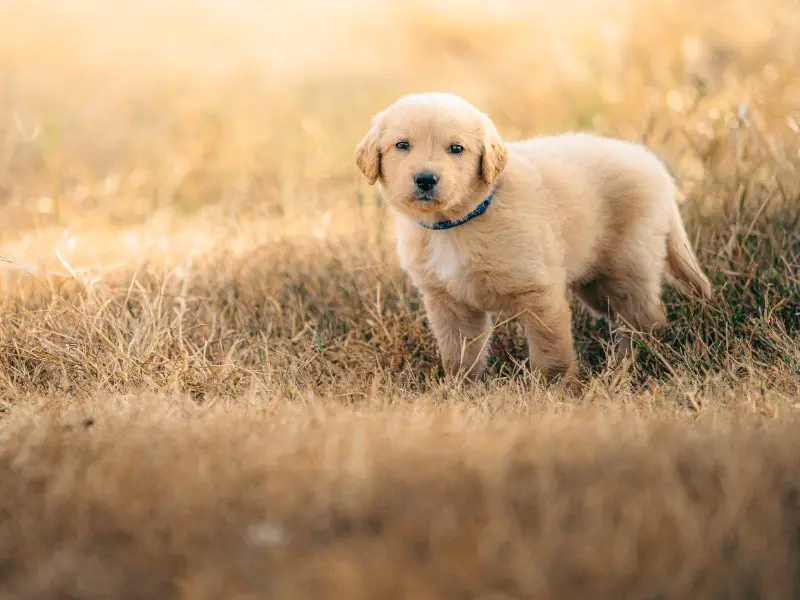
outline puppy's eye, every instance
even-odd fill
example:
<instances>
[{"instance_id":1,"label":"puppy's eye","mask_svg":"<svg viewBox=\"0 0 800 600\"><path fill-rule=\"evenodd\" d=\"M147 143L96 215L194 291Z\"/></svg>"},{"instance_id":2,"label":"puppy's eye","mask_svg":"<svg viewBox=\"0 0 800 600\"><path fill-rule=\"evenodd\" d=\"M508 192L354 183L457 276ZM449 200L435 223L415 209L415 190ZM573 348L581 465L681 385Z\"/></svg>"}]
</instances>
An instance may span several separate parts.
<instances>
[{"instance_id":1,"label":"puppy's eye","mask_svg":"<svg viewBox=\"0 0 800 600\"><path fill-rule=\"evenodd\" d=\"M448 152L452 154L461 154L464 150L463 146L462 146L458 144L453 144L448 147Z\"/></svg>"},{"instance_id":2,"label":"puppy's eye","mask_svg":"<svg viewBox=\"0 0 800 600\"><path fill-rule=\"evenodd\" d=\"M410 145L408 141L405 140L401 140L395 144L395 147L399 150L403 151L407 151L410 149Z\"/></svg>"}]
</instances>

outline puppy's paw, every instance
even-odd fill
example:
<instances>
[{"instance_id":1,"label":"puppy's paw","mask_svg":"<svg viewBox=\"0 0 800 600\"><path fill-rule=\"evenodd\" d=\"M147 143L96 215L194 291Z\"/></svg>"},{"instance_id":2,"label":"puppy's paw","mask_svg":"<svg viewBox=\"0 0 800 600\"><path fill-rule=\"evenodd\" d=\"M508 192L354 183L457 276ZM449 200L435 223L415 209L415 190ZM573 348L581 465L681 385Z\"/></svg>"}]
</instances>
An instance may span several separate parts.
<instances>
[{"instance_id":1,"label":"puppy's paw","mask_svg":"<svg viewBox=\"0 0 800 600\"><path fill-rule=\"evenodd\" d=\"M576 377L578 372L578 364L573 360L566 361L566 360L551 363L545 367L542 367L541 370L545 380L548 385Z\"/></svg>"},{"instance_id":2,"label":"puppy's paw","mask_svg":"<svg viewBox=\"0 0 800 600\"><path fill-rule=\"evenodd\" d=\"M565 378L562 382L562 388L565 394L571 398L579 398L583 396L587 389L587 382L575 376Z\"/></svg>"}]
</instances>

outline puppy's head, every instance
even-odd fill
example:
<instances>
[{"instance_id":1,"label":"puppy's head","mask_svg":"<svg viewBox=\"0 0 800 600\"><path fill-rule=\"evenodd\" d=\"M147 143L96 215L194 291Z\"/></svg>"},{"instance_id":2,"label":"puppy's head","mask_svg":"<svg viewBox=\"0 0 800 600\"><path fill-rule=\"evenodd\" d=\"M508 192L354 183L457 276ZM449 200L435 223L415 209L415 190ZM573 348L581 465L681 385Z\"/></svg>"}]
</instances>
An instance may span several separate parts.
<instances>
[{"instance_id":1,"label":"puppy's head","mask_svg":"<svg viewBox=\"0 0 800 600\"><path fill-rule=\"evenodd\" d=\"M486 192L503 170L507 160L506 150L496 129L488 117L463 99L450 94L417 94L404 97L373 118L371 127L354 152L356 163L371 185L378 182L386 200L397 208L417 214L456 213L476 196Z\"/></svg>"}]
</instances>

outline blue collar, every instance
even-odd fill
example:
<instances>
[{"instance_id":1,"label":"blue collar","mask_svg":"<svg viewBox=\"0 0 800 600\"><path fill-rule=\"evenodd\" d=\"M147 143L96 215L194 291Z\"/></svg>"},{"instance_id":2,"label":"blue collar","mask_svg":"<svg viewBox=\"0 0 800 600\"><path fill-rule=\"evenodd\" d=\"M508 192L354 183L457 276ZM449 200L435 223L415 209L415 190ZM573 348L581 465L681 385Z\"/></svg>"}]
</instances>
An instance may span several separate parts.
<instances>
[{"instance_id":1,"label":"blue collar","mask_svg":"<svg viewBox=\"0 0 800 600\"><path fill-rule=\"evenodd\" d=\"M474 209L466 215L456 220L450 220L440 221L430 224L422 221L418 221L419 224L428 229L433 230L445 230L459 226L468 222L484 213L491 203L495 193L494 188L485 199Z\"/></svg>"}]
</instances>

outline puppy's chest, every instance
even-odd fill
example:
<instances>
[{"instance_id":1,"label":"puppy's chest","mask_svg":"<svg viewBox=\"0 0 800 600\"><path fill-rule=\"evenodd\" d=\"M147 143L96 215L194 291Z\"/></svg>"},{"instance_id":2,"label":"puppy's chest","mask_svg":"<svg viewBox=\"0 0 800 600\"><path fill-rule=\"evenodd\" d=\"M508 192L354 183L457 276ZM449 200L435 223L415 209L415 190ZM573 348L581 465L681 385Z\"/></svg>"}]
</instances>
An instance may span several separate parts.
<instances>
[{"instance_id":1,"label":"puppy's chest","mask_svg":"<svg viewBox=\"0 0 800 600\"><path fill-rule=\"evenodd\" d=\"M401 264L419 284L425 283L444 286L455 299L480 307L485 303L484 299L490 287L490 283L485 276L480 255L463 242L446 233L440 234L436 232L424 243L413 250L403 244L398 244L398 252Z\"/></svg>"},{"instance_id":2,"label":"puppy's chest","mask_svg":"<svg viewBox=\"0 0 800 600\"><path fill-rule=\"evenodd\" d=\"M424 264L426 270L433 276L448 287L453 284L463 283L470 270L470 266L473 258L468 250L460 246L448 236L441 236L433 235L429 241Z\"/></svg>"}]
</instances>

